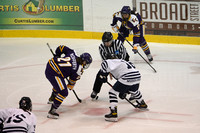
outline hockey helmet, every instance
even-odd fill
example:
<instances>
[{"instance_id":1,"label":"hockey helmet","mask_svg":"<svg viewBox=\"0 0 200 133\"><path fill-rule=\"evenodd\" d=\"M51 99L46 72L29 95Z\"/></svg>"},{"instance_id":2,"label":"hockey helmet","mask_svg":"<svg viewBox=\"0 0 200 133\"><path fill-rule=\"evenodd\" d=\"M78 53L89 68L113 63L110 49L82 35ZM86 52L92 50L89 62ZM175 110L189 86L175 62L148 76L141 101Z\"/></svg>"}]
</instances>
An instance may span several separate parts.
<instances>
[{"instance_id":1,"label":"hockey helmet","mask_svg":"<svg viewBox=\"0 0 200 133\"><path fill-rule=\"evenodd\" d=\"M104 42L108 42L112 40L113 38L113 36L111 32L104 32L103 36L102 37L102 41Z\"/></svg>"},{"instance_id":2,"label":"hockey helmet","mask_svg":"<svg viewBox=\"0 0 200 133\"><path fill-rule=\"evenodd\" d=\"M25 111L32 111L32 103L30 98L28 97L22 97L20 101L19 102L19 108L24 110Z\"/></svg>"},{"instance_id":3,"label":"hockey helmet","mask_svg":"<svg viewBox=\"0 0 200 133\"><path fill-rule=\"evenodd\" d=\"M90 54L86 52L86 53L81 54L80 56L81 60L86 62L86 64L83 64L83 68L86 69L87 69L92 62L92 58Z\"/></svg>"},{"instance_id":4,"label":"hockey helmet","mask_svg":"<svg viewBox=\"0 0 200 133\"><path fill-rule=\"evenodd\" d=\"M123 6L122 10L121 8L121 13L124 14L130 14L131 12L130 6Z\"/></svg>"}]
</instances>

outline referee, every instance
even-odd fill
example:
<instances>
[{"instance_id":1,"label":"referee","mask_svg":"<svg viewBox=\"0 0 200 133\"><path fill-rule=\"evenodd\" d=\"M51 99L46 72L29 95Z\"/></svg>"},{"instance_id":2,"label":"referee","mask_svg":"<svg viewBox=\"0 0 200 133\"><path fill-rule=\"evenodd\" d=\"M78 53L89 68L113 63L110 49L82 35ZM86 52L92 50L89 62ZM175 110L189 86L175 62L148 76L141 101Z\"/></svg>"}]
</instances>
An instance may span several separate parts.
<instances>
[{"instance_id":1,"label":"referee","mask_svg":"<svg viewBox=\"0 0 200 133\"><path fill-rule=\"evenodd\" d=\"M124 47L122 42L119 40L115 40L114 41L113 36L111 32L104 32L103 36L102 37L102 42L99 47L100 57L101 55L102 60L104 60L114 58L123 59L127 61L129 61L129 56L127 52L125 47ZM92 99L96 98L98 93L100 92L102 84L104 84L101 81L99 75L100 77L99 71L96 76L96 77L93 87L93 92L91 93L91 97Z\"/></svg>"}]
</instances>

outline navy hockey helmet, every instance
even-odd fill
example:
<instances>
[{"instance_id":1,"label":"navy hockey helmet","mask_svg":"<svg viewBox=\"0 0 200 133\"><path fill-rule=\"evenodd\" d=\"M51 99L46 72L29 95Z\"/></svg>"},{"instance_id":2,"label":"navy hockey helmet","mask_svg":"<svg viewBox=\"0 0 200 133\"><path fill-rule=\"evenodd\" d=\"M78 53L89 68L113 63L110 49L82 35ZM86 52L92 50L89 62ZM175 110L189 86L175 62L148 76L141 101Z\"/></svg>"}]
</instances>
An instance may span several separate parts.
<instances>
[{"instance_id":1,"label":"navy hockey helmet","mask_svg":"<svg viewBox=\"0 0 200 133\"><path fill-rule=\"evenodd\" d=\"M86 64L83 64L83 68L86 69L87 69L92 62L92 58L90 54L86 52L86 53L81 54L80 57L82 61L86 61Z\"/></svg>"},{"instance_id":2,"label":"navy hockey helmet","mask_svg":"<svg viewBox=\"0 0 200 133\"><path fill-rule=\"evenodd\" d=\"M104 42L108 42L112 40L113 38L113 36L111 32L104 32L103 36L102 37L102 41Z\"/></svg>"},{"instance_id":3,"label":"navy hockey helmet","mask_svg":"<svg viewBox=\"0 0 200 133\"><path fill-rule=\"evenodd\" d=\"M130 14L131 12L130 6L123 6L122 10L121 8L121 13L124 14Z\"/></svg>"},{"instance_id":4,"label":"navy hockey helmet","mask_svg":"<svg viewBox=\"0 0 200 133\"><path fill-rule=\"evenodd\" d=\"M32 111L32 103L30 98L28 97L22 97L20 101L19 102L19 108L24 110L25 111Z\"/></svg>"}]
</instances>

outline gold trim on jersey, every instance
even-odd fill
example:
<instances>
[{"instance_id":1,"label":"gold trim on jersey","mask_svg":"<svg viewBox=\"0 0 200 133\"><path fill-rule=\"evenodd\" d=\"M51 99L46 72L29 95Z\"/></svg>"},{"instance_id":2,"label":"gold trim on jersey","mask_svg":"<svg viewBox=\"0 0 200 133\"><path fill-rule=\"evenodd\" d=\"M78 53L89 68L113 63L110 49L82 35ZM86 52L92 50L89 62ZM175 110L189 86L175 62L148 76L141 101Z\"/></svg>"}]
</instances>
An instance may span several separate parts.
<instances>
[{"instance_id":1,"label":"gold trim on jersey","mask_svg":"<svg viewBox=\"0 0 200 133\"><path fill-rule=\"evenodd\" d=\"M74 80L73 80L70 79L68 80L71 85L73 85L77 82Z\"/></svg>"},{"instance_id":2,"label":"gold trim on jersey","mask_svg":"<svg viewBox=\"0 0 200 133\"><path fill-rule=\"evenodd\" d=\"M61 75L64 79L64 76L58 66L55 62L53 58L50 60L49 59L49 63L52 68L56 73L61 74Z\"/></svg>"},{"instance_id":3,"label":"gold trim on jersey","mask_svg":"<svg viewBox=\"0 0 200 133\"><path fill-rule=\"evenodd\" d=\"M129 15L128 21L130 21L131 17L131 15Z\"/></svg>"},{"instance_id":4,"label":"gold trim on jersey","mask_svg":"<svg viewBox=\"0 0 200 133\"><path fill-rule=\"evenodd\" d=\"M64 45L60 45L59 48L61 52L62 52L65 46Z\"/></svg>"},{"instance_id":5,"label":"gold trim on jersey","mask_svg":"<svg viewBox=\"0 0 200 133\"><path fill-rule=\"evenodd\" d=\"M138 32L133 34L133 37L140 37L140 31Z\"/></svg>"},{"instance_id":6,"label":"gold trim on jersey","mask_svg":"<svg viewBox=\"0 0 200 133\"><path fill-rule=\"evenodd\" d=\"M58 92L53 88L52 90L55 92Z\"/></svg>"},{"instance_id":7,"label":"gold trim on jersey","mask_svg":"<svg viewBox=\"0 0 200 133\"><path fill-rule=\"evenodd\" d=\"M62 82L59 77L55 77L56 80L58 85L59 85L59 87L61 91L65 89L62 83Z\"/></svg>"},{"instance_id":8,"label":"gold trim on jersey","mask_svg":"<svg viewBox=\"0 0 200 133\"><path fill-rule=\"evenodd\" d=\"M50 58L49 63L49 64L52 68L57 74L61 74L56 70L58 69L53 66L55 64L52 65L53 62L51 63L52 60Z\"/></svg>"}]
</instances>

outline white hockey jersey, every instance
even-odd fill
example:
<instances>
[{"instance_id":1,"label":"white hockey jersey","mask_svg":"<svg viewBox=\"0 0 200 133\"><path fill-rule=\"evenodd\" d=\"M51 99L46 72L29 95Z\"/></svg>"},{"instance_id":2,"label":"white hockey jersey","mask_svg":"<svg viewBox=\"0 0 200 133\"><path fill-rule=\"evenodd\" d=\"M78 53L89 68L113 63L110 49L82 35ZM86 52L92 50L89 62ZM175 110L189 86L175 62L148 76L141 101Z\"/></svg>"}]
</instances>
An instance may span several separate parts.
<instances>
[{"instance_id":1,"label":"white hockey jersey","mask_svg":"<svg viewBox=\"0 0 200 133\"><path fill-rule=\"evenodd\" d=\"M36 118L34 114L31 112L27 112L21 109L15 109L9 108L11 109L0 109L0 122L3 122L4 125L3 132L21 133L23 132L30 133L35 133L36 122Z\"/></svg>"},{"instance_id":2,"label":"white hockey jersey","mask_svg":"<svg viewBox=\"0 0 200 133\"><path fill-rule=\"evenodd\" d=\"M126 60L116 59L109 59L102 62L101 66L101 70L105 73L111 73L114 77L117 80L123 84L128 85L132 85L140 83L141 76L138 70L135 69L134 65L130 62L124 61Z\"/></svg>"}]
</instances>

